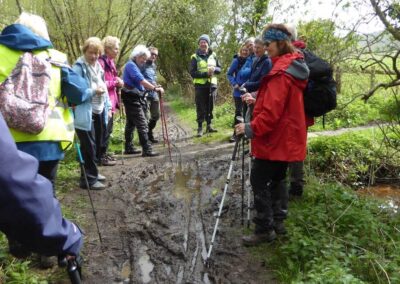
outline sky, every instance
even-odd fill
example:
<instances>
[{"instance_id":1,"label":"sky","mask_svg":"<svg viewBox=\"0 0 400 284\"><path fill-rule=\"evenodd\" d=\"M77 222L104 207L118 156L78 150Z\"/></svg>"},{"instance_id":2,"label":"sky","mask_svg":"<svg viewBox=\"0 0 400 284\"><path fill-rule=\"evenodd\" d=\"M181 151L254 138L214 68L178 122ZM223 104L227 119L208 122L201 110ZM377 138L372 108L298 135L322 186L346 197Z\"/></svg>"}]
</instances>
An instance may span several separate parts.
<instances>
[{"instance_id":1,"label":"sky","mask_svg":"<svg viewBox=\"0 0 400 284\"><path fill-rule=\"evenodd\" d=\"M347 27L351 27L364 15L366 15L372 12L372 8L370 6L364 5L356 9L351 7L344 10L340 7L335 9L335 1L325 0L308 0L306 4L301 5L299 9L288 9L288 7L294 3L303 3L304 0L288 0L279 2L285 2L280 5L280 11L290 11L288 12L281 12L270 8L271 14L274 17L273 22L284 22L297 24L300 20L305 21L309 21L313 19L335 19L335 22L346 25ZM365 33L369 33L383 30L383 26L378 19L376 19L367 24L360 25L357 29L358 32ZM340 1L344 3L346 1Z\"/></svg>"}]
</instances>

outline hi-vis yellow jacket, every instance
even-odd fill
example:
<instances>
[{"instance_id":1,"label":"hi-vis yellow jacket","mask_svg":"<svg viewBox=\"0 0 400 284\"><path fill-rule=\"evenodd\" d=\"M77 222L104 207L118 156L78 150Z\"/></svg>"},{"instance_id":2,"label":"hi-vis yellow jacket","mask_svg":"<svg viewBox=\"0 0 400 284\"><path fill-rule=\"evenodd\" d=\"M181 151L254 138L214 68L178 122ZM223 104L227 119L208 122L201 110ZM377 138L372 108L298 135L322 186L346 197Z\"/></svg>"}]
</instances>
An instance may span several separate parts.
<instances>
[{"instance_id":1,"label":"hi-vis yellow jacket","mask_svg":"<svg viewBox=\"0 0 400 284\"><path fill-rule=\"evenodd\" d=\"M15 142L36 142L40 141L55 142L60 142L62 150L65 150L72 144L74 136L74 132L73 117L71 111L69 110L66 98L62 98L61 93L61 71L60 67L52 65L50 86L49 87L49 96L48 100L49 104L49 115L44 130L37 134L32 134L21 132L11 128L10 130ZM23 51L14 50L0 44L0 56L1 60L0 65L0 82L3 82L11 73L23 52ZM48 49L46 50L40 50L32 52L36 55L43 58L51 57L52 61L62 62L66 62L66 55L54 49Z\"/></svg>"}]
</instances>

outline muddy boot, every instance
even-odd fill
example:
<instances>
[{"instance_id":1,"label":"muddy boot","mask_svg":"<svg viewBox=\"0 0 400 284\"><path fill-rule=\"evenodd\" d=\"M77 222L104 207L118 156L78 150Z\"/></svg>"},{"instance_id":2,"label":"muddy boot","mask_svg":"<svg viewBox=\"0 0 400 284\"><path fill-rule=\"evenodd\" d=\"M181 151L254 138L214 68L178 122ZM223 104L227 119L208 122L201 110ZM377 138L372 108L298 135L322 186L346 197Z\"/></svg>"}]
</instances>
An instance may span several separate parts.
<instances>
[{"instance_id":1,"label":"muddy boot","mask_svg":"<svg viewBox=\"0 0 400 284\"><path fill-rule=\"evenodd\" d=\"M208 124L207 127L206 132L209 133L213 133L217 132L217 130L213 128L212 128L211 124Z\"/></svg>"},{"instance_id":2,"label":"muddy boot","mask_svg":"<svg viewBox=\"0 0 400 284\"><path fill-rule=\"evenodd\" d=\"M156 121L152 120L150 120L148 126L149 131L148 134L148 139L154 144L159 142L158 140L154 138L153 132L153 128L154 129L156 125Z\"/></svg>"},{"instance_id":3,"label":"muddy boot","mask_svg":"<svg viewBox=\"0 0 400 284\"><path fill-rule=\"evenodd\" d=\"M48 269L53 267L56 263L56 258L54 257L52 257L41 255L39 257L39 264L41 269Z\"/></svg>"},{"instance_id":4,"label":"muddy boot","mask_svg":"<svg viewBox=\"0 0 400 284\"><path fill-rule=\"evenodd\" d=\"M149 131L148 135L149 141L150 141L154 144L158 143L159 141L158 140L154 138L153 133L152 131Z\"/></svg>"},{"instance_id":5,"label":"muddy boot","mask_svg":"<svg viewBox=\"0 0 400 284\"><path fill-rule=\"evenodd\" d=\"M130 155L133 154L140 154L141 152L141 150L139 150L135 148L134 148L132 143L127 143L129 144L125 144L125 149L124 154Z\"/></svg>"},{"instance_id":6,"label":"muddy boot","mask_svg":"<svg viewBox=\"0 0 400 284\"><path fill-rule=\"evenodd\" d=\"M159 154L160 153L154 152L153 151L151 145L150 141L149 143L148 134L145 132L140 132L139 135L139 140L143 150L142 153L142 157L149 157L158 156Z\"/></svg>"},{"instance_id":7,"label":"muddy boot","mask_svg":"<svg viewBox=\"0 0 400 284\"><path fill-rule=\"evenodd\" d=\"M267 242L271 242L277 238L277 236L274 230L273 230L260 234L255 234L248 236L246 236L242 237L242 242L244 246L255 246L262 243Z\"/></svg>"},{"instance_id":8,"label":"muddy boot","mask_svg":"<svg viewBox=\"0 0 400 284\"><path fill-rule=\"evenodd\" d=\"M274 225L273 226L275 233L279 235L283 235L287 234L287 231L284 225L283 221L275 221Z\"/></svg>"}]
</instances>

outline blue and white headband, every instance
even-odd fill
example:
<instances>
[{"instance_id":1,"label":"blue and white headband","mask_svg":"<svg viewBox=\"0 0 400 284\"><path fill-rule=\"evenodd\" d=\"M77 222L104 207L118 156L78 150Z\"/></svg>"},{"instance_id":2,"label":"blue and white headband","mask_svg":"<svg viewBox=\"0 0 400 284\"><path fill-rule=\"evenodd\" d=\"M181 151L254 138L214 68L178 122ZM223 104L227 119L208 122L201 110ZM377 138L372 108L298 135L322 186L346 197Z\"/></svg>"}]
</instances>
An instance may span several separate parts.
<instances>
[{"instance_id":1,"label":"blue and white headband","mask_svg":"<svg viewBox=\"0 0 400 284\"><path fill-rule=\"evenodd\" d=\"M285 40L289 40L289 36L285 33L280 30L273 28L272 28L265 32L263 36L263 41L265 42L278 41Z\"/></svg>"}]
</instances>

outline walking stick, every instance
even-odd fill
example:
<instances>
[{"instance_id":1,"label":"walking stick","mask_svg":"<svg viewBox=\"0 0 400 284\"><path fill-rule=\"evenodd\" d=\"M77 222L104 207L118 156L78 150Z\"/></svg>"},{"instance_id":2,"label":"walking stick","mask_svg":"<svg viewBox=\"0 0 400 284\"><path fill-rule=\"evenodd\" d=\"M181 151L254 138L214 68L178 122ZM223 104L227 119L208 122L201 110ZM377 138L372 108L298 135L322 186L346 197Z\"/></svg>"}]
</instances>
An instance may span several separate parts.
<instances>
[{"instance_id":1,"label":"walking stick","mask_svg":"<svg viewBox=\"0 0 400 284\"><path fill-rule=\"evenodd\" d=\"M237 135L234 147L228 172L227 178L225 184L222 198L219 207L219 209L216 222L214 228L208 252L204 263L207 265L210 258L214 243L217 230L223 207L223 205L226 195L228 187L230 183L230 179L234 163L235 163L236 155L238 151L238 147L242 138L242 136ZM241 118L240 117L241 121L243 121L243 118ZM239 121L239 117L237 118Z\"/></svg>"},{"instance_id":2,"label":"walking stick","mask_svg":"<svg viewBox=\"0 0 400 284\"><path fill-rule=\"evenodd\" d=\"M75 142L74 145L77 151L79 159L80 166L85 180L85 183L89 198L92 209L93 214L95 222L97 229L98 234L101 247L103 247L103 244L101 235L96 215L97 213L95 210L93 202L90 191L90 186L86 175L86 171L84 167L84 162L80 149L78 142Z\"/></svg>"},{"instance_id":3,"label":"walking stick","mask_svg":"<svg viewBox=\"0 0 400 284\"><path fill-rule=\"evenodd\" d=\"M122 102L121 93L121 89L118 89L118 95L120 106L120 110L119 108L120 114L120 122L122 126L121 127L121 164L124 165L124 156L123 158L124 152L124 135L123 126L127 123L124 123L124 106Z\"/></svg>"},{"instance_id":4,"label":"walking stick","mask_svg":"<svg viewBox=\"0 0 400 284\"><path fill-rule=\"evenodd\" d=\"M244 159L245 153L245 140L246 139L242 138L242 161L241 178L241 225L244 225L244 173L245 161L244 163L245 157Z\"/></svg>"},{"instance_id":5,"label":"walking stick","mask_svg":"<svg viewBox=\"0 0 400 284\"><path fill-rule=\"evenodd\" d=\"M67 258L66 256L59 256L58 261L58 266L61 267L66 267L67 272L69 277L72 284L80 284L82 283L81 279L82 279L81 267L82 263L82 258L78 255L79 256Z\"/></svg>"},{"instance_id":6,"label":"walking stick","mask_svg":"<svg viewBox=\"0 0 400 284\"><path fill-rule=\"evenodd\" d=\"M250 228L250 211L251 189L250 191L251 185L250 179L251 177L251 164L252 160L251 151L251 145L249 142L249 158L248 162L249 170L249 175L247 187L247 223L247 228Z\"/></svg>"},{"instance_id":7,"label":"walking stick","mask_svg":"<svg viewBox=\"0 0 400 284\"><path fill-rule=\"evenodd\" d=\"M165 148L165 143L167 143L169 154L170 160L172 164L171 146L170 144L168 130L166 120L166 116L163 101L161 93L159 93L159 97L160 109L162 124L162 130L163 134L164 146Z\"/></svg>"}]
</instances>

